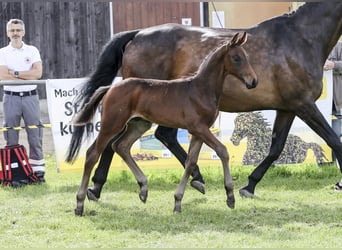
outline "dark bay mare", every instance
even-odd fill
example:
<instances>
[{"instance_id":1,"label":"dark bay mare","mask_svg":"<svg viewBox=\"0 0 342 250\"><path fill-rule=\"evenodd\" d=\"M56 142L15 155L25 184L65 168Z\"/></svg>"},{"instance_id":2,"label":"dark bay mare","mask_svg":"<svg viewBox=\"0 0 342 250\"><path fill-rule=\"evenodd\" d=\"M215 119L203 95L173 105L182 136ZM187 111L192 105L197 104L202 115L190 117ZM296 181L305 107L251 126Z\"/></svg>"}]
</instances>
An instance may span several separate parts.
<instances>
[{"instance_id":1,"label":"dark bay mare","mask_svg":"<svg viewBox=\"0 0 342 250\"><path fill-rule=\"evenodd\" d=\"M191 77L173 80L164 80L133 78L128 78L112 86L101 87L94 94L89 101L73 120L72 124L76 126L84 126L92 120L98 105L102 102L101 125L98 136L93 144L88 148L81 185L77 195L77 206L75 210L75 215L83 215L84 202L92 169L109 142L115 136L124 132L127 122L134 117L141 117L147 120L164 126L187 129L192 134L184 175L175 192L175 203L174 212L181 212L181 202L188 179L196 164L203 141L209 146L214 149L221 160L224 174L224 185L226 190L228 207L234 208L235 202L233 184L228 165L229 156L226 148L210 131L210 127L216 119L219 112L218 107L225 78L229 73L244 82L248 90L257 86L257 76L248 61L247 56L241 46L246 42L247 38L246 32L240 38L238 32L230 42L221 46L210 54L201 64L197 73ZM139 169L136 163L132 165L128 163L133 173L138 173L136 177L141 187L140 197L146 200L147 194L147 177ZM126 160L125 155L130 155L130 148L127 147L122 159Z\"/></svg>"},{"instance_id":2,"label":"dark bay mare","mask_svg":"<svg viewBox=\"0 0 342 250\"><path fill-rule=\"evenodd\" d=\"M258 76L259 83L257 88L248 91L233 77L228 76L222 90L219 109L228 112L240 112L258 110L276 110L276 116L273 127L271 147L267 156L255 169L249 176L248 184L240 189L241 195L250 197L254 195L256 185L260 181L271 165L279 157L294 119L296 115L325 140L335 153L340 167L342 166L342 146L339 140L317 107L315 102L320 95L322 90L323 64L342 33L342 2L311 2L303 5L295 12L272 18L245 30L249 35L248 42L243 46L249 55L250 62ZM120 69L123 77L134 77L165 79L173 79L188 75L196 71L203 58L217 45L233 36L237 30L182 26L177 24L166 24L143 29L124 32L116 34L103 50L95 70L85 84L76 101L80 105L87 103L91 95L101 86L110 85ZM89 189L88 197L95 200L99 198L102 186L105 182L114 152L109 144L103 153L98 167L93 178L94 187ZM155 135L179 160L184 165L187 154L179 144L177 140L177 129L159 126ZM121 147L129 147L150 127L150 123L142 119L133 119L128 123L127 132L115 143ZM199 184L199 190L204 191L204 182L197 166L193 173L193 179L191 183ZM71 142L72 148L80 142L79 137L84 131L80 128L75 130Z\"/></svg>"}]
</instances>

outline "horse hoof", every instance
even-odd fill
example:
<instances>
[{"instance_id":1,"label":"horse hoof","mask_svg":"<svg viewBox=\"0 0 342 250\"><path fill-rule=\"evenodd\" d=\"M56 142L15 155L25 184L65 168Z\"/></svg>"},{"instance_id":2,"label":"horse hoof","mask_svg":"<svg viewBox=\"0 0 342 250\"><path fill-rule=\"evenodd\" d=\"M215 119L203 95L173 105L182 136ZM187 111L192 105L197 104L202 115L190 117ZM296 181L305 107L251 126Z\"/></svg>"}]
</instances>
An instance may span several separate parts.
<instances>
[{"instance_id":1,"label":"horse hoof","mask_svg":"<svg viewBox=\"0 0 342 250\"><path fill-rule=\"evenodd\" d=\"M233 197L228 197L227 201L226 202L228 207L232 209L236 208L235 207L235 198Z\"/></svg>"},{"instance_id":2,"label":"horse hoof","mask_svg":"<svg viewBox=\"0 0 342 250\"><path fill-rule=\"evenodd\" d=\"M227 205L230 209L234 209L235 207L235 202L231 202L227 201Z\"/></svg>"},{"instance_id":3,"label":"horse hoof","mask_svg":"<svg viewBox=\"0 0 342 250\"><path fill-rule=\"evenodd\" d=\"M83 209L77 208L75 210L75 215L78 216L82 216L83 214Z\"/></svg>"},{"instance_id":4,"label":"horse hoof","mask_svg":"<svg viewBox=\"0 0 342 250\"><path fill-rule=\"evenodd\" d=\"M181 208L179 207L175 207L173 211L174 214L180 214L181 212Z\"/></svg>"},{"instance_id":5,"label":"horse hoof","mask_svg":"<svg viewBox=\"0 0 342 250\"><path fill-rule=\"evenodd\" d=\"M243 197L250 198L254 198L254 194L243 188L242 187L239 191L240 196Z\"/></svg>"},{"instance_id":6,"label":"horse hoof","mask_svg":"<svg viewBox=\"0 0 342 250\"><path fill-rule=\"evenodd\" d=\"M148 197L148 193L146 192L140 192L139 195L140 200L144 203L146 203L147 197Z\"/></svg>"},{"instance_id":7,"label":"horse hoof","mask_svg":"<svg viewBox=\"0 0 342 250\"><path fill-rule=\"evenodd\" d=\"M201 182L196 180L192 180L190 183L190 184L193 188L197 190L203 194L205 194L205 184Z\"/></svg>"},{"instance_id":8,"label":"horse hoof","mask_svg":"<svg viewBox=\"0 0 342 250\"><path fill-rule=\"evenodd\" d=\"M87 191L87 196L88 200L94 201L98 201L99 198L94 191L94 189L93 191L90 187Z\"/></svg>"}]
</instances>

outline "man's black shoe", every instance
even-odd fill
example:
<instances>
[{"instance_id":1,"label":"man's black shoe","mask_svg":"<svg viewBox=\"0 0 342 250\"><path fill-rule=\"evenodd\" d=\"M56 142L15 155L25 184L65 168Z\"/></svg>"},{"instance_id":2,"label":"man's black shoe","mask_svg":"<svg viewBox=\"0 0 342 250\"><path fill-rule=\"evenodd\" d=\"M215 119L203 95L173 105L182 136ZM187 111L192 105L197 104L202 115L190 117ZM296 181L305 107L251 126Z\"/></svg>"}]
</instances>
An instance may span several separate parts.
<instances>
[{"instance_id":1,"label":"man's black shoe","mask_svg":"<svg viewBox=\"0 0 342 250\"><path fill-rule=\"evenodd\" d=\"M45 173L46 172L41 171L37 171L36 173L35 171L35 174L38 178L39 182L38 180L38 183L45 183L46 181L44 177Z\"/></svg>"}]
</instances>

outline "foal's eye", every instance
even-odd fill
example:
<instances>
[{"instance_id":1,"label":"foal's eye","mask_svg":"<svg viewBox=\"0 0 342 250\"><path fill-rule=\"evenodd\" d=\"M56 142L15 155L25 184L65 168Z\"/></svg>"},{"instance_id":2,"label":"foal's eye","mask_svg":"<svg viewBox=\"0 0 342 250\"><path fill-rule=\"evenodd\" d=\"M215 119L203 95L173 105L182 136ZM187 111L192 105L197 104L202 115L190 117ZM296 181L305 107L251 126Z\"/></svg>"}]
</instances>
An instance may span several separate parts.
<instances>
[{"instance_id":1,"label":"foal's eye","mask_svg":"<svg viewBox=\"0 0 342 250\"><path fill-rule=\"evenodd\" d=\"M239 55L235 55L233 56L233 60L235 63L239 63L241 60L240 56Z\"/></svg>"}]
</instances>

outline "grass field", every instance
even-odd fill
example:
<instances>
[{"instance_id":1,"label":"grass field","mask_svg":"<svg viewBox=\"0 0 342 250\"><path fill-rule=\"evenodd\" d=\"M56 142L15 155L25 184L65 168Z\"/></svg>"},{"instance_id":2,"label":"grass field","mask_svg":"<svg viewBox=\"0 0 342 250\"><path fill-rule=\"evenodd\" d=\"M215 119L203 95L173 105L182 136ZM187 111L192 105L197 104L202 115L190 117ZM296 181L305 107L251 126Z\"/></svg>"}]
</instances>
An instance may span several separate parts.
<instances>
[{"instance_id":1,"label":"grass field","mask_svg":"<svg viewBox=\"0 0 342 250\"><path fill-rule=\"evenodd\" d=\"M256 189L257 198L251 199L243 198L238 195L238 189L246 183L248 175L254 168L250 167L232 166L231 171L235 182L236 207L233 211L227 207L221 166L201 167L202 173L206 181L206 194L202 195L188 185L183 201L182 214L173 214L174 201L173 196L175 189L182 174L182 168L144 170L149 180L149 195L146 205L138 199L138 186L128 170L115 170L111 172L99 202L85 202L85 213L83 217L77 217L73 214L76 203L75 196L81 180L81 172L56 173L55 168L54 157L47 156L47 183L42 185L32 185L17 189L1 187L0 194L1 203L0 230L1 247L56 248L197 248L288 248L292 247L321 248L342 248L342 193L333 192L333 185L340 177L338 169L332 165L321 167L314 165L278 166L270 169Z\"/></svg>"}]
</instances>

